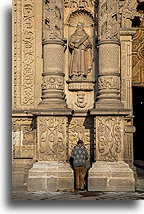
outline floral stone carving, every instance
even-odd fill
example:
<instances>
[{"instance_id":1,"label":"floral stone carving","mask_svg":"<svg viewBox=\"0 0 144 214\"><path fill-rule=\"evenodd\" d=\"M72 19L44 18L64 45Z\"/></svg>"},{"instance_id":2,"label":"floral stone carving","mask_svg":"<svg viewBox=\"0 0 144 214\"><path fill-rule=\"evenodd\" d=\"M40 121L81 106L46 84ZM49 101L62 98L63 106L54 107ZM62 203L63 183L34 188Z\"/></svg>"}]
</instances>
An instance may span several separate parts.
<instances>
[{"instance_id":1,"label":"floral stone carving","mask_svg":"<svg viewBox=\"0 0 144 214\"><path fill-rule=\"evenodd\" d=\"M108 117L100 117L96 118L96 136L97 140L96 151L96 160L101 161L108 161L112 162L114 161L118 161L122 160L123 139L123 118L119 117L112 117L106 116Z\"/></svg>"},{"instance_id":2,"label":"floral stone carving","mask_svg":"<svg viewBox=\"0 0 144 214\"><path fill-rule=\"evenodd\" d=\"M67 127L66 118L64 117L39 117L38 120L38 149L37 153L38 157L38 160L45 161L66 161L66 125Z\"/></svg>"}]
</instances>

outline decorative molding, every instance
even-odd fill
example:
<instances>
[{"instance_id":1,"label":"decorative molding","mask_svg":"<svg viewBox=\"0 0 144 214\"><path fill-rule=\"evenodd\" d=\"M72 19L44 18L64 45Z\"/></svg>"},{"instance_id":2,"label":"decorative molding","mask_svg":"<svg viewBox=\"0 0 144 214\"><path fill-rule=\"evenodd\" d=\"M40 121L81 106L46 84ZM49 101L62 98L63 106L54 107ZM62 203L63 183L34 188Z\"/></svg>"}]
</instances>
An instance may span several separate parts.
<instances>
[{"instance_id":1,"label":"decorative molding","mask_svg":"<svg viewBox=\"0 0 144 214\"><path fill-rule=\"evenodd\" d=\"M57 76L59 77L49 76L45 76L43 80L42 89L45 90L54 89L59 90L63 90L64 88L64 81L63 77Z\"/></svg>"},{"instance_id":2,"label":"decorative molding","mask_svg":"<svg viewBox=\"0 0 144 214\"><path fill-rule=\"evenodd\" d=\"M94 83L90 82L75 82L67 81L68 85L68 89L71 91L93 91L94 89Z\"/></svg>"},{"instance_id":3,"label":"decorative molding","mask_svg":"<svg viewBox=\"0 0 144 214\"><path fill-rule=\"evenodd\" d=\"M64 7L67 8L81 8L90 7L94 7L95 5L95 0L82 0L84 1L80 0L64 0Z\"/></svg>"},{"instance_id":4,"label":"decorative molding","mask_svg":"<svg viewBox=\"0 0 144 214\"><path fill-rule=\"evenodd\" d=\"M118 88L119 90L120 86L120 78L117 76L100 76L98 79L99 90L100 89L116 89Z\"/></svg>"},{"instance_id":5,"label":"decorative molding","mask_svg":"<svg viewBox=\"0 0 144 214\"><path fill-rule=\"evenodd\" d=\"M34 0L24 0L23 3L22 22L22 36L23 41L22 46L22 78L21 97L21 104L24 105L31 107L33 107L34 103L34 97L35 99L34 92L34 87L35 81L34 83L35 77L35 16Z\"/></svg>"}]
</instances>

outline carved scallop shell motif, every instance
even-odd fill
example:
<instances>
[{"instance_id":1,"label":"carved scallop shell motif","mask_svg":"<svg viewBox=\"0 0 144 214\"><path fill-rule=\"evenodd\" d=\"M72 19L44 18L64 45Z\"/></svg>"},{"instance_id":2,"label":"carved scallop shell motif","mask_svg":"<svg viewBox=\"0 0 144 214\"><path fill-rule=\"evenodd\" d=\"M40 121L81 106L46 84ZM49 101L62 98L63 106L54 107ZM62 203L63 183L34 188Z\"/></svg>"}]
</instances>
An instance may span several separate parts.
<instances>
[{"instance_id":1,"label":"carved scallop shell motif","mask_svg":"<svg viewBox=\"0 0 144 214\"><path fill-rule=\"evenodd\" d=\"M77 25L79 22L80 21L86 25L84 26L92 26L94 22L93 16L92 13L86 10L76 10L78 11L74 11L69 17L68 20L68 24L72 26L77 26Z\"/></svg>"}]
</instances>

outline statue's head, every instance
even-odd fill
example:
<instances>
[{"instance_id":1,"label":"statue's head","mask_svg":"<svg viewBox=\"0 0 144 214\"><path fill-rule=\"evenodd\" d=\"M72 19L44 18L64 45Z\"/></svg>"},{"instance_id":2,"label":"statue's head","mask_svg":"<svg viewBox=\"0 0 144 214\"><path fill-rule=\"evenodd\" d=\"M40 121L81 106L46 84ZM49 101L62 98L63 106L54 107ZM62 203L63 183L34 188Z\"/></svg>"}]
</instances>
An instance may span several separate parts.
<instances>
[{"instance_id":1,"label":"statue's head","mask_svg":"<svg viewBox=\"0 0 144 214\"><path fill-rule=\"evenodd\" d=\"M77 30L82 30L83 31L84 27L83 29L84 23L80 22L77 24Z\"/></svg>"}]
</instances>

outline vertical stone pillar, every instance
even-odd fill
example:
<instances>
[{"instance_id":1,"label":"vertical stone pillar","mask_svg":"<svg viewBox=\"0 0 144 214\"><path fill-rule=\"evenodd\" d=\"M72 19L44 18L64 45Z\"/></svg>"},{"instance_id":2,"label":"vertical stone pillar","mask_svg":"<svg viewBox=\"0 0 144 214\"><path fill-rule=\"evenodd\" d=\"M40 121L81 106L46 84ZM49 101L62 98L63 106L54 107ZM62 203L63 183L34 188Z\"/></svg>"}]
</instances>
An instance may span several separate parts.
<instances>
[{"instance_id":1,"label":"vertical stone pillar","mask_svg":"<svg viewBox=\"0 0 144 214\"><path fill-rule=\"evenodd\" d=\"M119 15L118 2L115 0L100 0L98 8L99 26L98 34L99 38L98 46L99 52L99 63L98 86L99 90L98 93L96 105L96 109L90 111L92 115L95 115L96 133L96 161L93 165L89 172L88 187L89 191L135 191L135 183L134 174L129 165L124 162L124 145L125 123L125 117L129 115L130 111L124 108L122 101L121 103L120 88L121 83L120 80L120 38L119 33L120 29L119 22Z\"/></svg>"},{"instance_id":2,"label":"vertical stone pillar","mask_svg":"<svg viewBox=\"0 0 144 214\"><path fill-rule=\"evenodd\" d=\"M123 108L123 106L121 102L120 93L120 69L119 63L120 53L119 32L119 25L118 8L118 4L116 0L100 0L99 2L98 15L99 25L98 29L99 39L98 45L99 53L99 65L98 86L99 90L98 93L96 105L96 108Z\"/></svg>"},{"instance_id":3,"label":"vertical stone pillar","mask_svg":"<svg viewBox=\"0 0 144 214\"><path fill-rule=\"evenodd\" d=\"M52 0L48 1L44 0L43 3L43 63L43 73L42 94L42 100L39 105L42 108L50 109L65 108L66 106L64 92L64 70L63 66L64 56L64 44L65 44L63 40L63 2L58 0Z\"/></svg>"}]
</instances>

